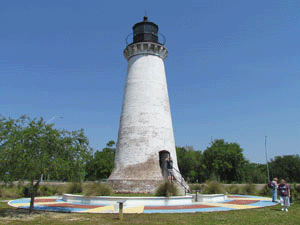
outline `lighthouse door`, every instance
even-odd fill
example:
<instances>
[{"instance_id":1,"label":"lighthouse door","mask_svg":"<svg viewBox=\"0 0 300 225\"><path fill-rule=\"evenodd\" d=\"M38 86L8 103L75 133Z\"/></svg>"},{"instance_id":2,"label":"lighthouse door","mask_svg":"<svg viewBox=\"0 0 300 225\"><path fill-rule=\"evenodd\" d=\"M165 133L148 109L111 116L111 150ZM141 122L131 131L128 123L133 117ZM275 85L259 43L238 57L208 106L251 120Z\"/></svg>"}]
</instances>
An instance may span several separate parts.
<instances>
[{"instance_id":1,"label":"lighthouse door","mask_svg":"<svg viewBox=\"0 0 300 225\"><path fill-rule=\"evenodd\" d=\"M167 164L167 160L170 156L170 152L165 150L163 150L159 152L159 158L160 166L162 173L163 176L166 180L168 177L168 171Z\"/></svg>"}]
</instances>

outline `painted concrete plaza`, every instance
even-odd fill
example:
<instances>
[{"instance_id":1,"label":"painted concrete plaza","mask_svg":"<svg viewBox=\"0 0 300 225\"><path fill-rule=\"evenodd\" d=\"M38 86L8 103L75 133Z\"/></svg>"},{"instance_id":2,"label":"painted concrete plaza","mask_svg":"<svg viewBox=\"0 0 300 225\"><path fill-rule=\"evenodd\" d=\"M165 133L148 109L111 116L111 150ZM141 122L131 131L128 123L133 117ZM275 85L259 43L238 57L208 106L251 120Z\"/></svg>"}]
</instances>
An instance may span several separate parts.
<instances>
[{"instance_id":1,"label":"painted concrete plaza","mask_svg":"<svg viewBox=\"0 0 300 225\"><path fill-rule=\"evenodd\" d=\"M189 205L158 206L137 205L128 207L125 206L123 212L126 213L184 213L207 212L226 211L235 210L252 209L259 208L276 205L277 203L272 202L271 198L261 197L256 196L236 195L229 195L227 200L220 202L209 203L205 203L195 202ZM89 213L119 213L118 204L95 204L73 203L69 203L63 200L61 196L56 196L54 197L41 197L35 199L34 209L37 210L64 212ZM29 208L30 200L29 198L22 198L24 199L13 200L8 203L11 206L21 208Z\"/></svg>"}]
</instances>

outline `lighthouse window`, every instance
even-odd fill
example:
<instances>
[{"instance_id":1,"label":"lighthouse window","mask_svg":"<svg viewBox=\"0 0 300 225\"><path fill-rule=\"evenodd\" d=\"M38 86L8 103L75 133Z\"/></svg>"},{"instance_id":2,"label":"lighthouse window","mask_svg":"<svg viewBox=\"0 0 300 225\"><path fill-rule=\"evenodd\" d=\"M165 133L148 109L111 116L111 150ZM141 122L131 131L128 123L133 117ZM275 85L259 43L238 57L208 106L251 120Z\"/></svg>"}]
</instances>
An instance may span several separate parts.
<instances>
[{"instance_id":1,"label":"lighthouse window","mask_svg":"<svg viewBox=\"0 0 300 225\"><path fill-rule=\"evenodd\" d=\"M134 29L134 33L143 33L144 31L143 26L139 26Z\"/></svg>"},{"instance_id":2,"label":"lighthouse window","mask_svg":"<svg viewBox=\"0 0 300 225\"><path fill-rule=\"evenodd\" d=\"M148 33L157 33L157 30L154 26L150 25L146 25L145 28L145 32Z\"/></svg>"}]
</instances>

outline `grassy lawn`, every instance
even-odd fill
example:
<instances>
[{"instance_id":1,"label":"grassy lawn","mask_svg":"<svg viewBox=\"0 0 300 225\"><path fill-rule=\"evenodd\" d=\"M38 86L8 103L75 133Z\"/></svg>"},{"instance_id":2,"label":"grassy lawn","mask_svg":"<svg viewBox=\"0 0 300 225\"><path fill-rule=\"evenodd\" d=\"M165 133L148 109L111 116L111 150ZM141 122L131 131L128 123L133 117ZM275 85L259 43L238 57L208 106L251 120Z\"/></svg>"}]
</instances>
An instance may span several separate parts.
<instances>
[{"instance_id":1,"label":"grassy lawn","mask_svg":"<svg viewBox=\"0 0 300 225\"><path fill-rule=\"evenodd\" d=\"M29 224L42 224L46 225L63 224L109 224L173 224L230 224L253 224L257 225L278 223L283 224L300 224L300 200L291 206L288 213L281 211L281 207L278 205L271 207L257 209L222 212L199 213L161 214L124 214L124 221L118 221L118 214L109 214L65 213L36 212L29 216L27 210L16 209L8 206L7 203L0 203L0 224L12 224L16 225L20 224L24 225Z\"/></svg>"}]
</instances>

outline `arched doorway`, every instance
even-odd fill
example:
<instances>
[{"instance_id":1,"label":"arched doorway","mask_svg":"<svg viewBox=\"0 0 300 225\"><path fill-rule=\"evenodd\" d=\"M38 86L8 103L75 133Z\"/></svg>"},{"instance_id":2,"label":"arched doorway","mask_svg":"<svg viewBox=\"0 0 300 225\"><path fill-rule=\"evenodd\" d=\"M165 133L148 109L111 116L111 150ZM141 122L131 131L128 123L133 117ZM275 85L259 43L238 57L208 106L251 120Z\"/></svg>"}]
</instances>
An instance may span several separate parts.
<instances>
[{"instance_id":1,"label":"arched doorway","mask_svg":"<svg viewBox=\"0 0 300 225\"><path fill-rule=\"evenodd\" d=\"M170 152L165 150L163 150L159 152L159 160L160 166L162 173L163 176L166 180L168 177L168 172L167 163L167 159L170 158Z\"/></svg>"}]
</instances>

